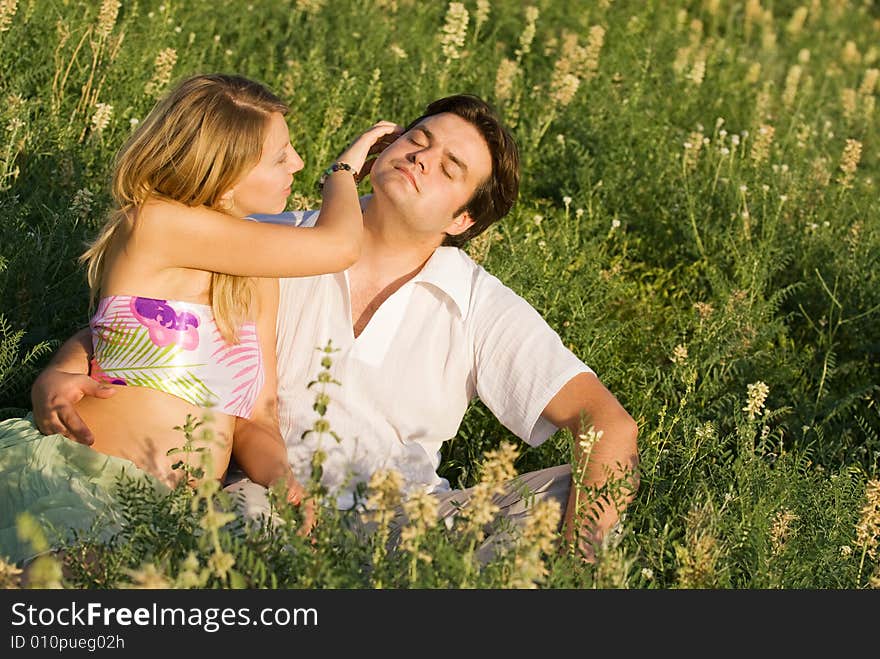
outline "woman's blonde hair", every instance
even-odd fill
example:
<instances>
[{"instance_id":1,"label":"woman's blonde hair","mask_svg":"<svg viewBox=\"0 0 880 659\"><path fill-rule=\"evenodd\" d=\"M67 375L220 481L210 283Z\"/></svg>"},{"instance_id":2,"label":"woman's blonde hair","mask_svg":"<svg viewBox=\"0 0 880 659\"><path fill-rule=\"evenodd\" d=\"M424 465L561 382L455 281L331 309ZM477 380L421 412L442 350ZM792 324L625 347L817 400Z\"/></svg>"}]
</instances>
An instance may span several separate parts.
<instances>
[{"instance_id":1,"label":"woman's blonde hair","mask_svg":"<svg viewBox=\"0 0 880 659\"><path fill-rule=\"evenodd\" d=\"M274 112L287 114L289 107L260 83L236 75L211 74L192 76L182 81L158 103L130 137L116 156L112 180L112 193L115 205L99 234L79 260L86 264L92 305L99 293L105 264L105 256L118 230L128 216L152 196L173 200L189 206L205 206L222 212L221 196L243 177L260 159L269 117ZM219 329L228 342L237 342L237 328L250 314L253 301L253 282L251 278L213 272L211 279L210 294L213 313Z\"/></svg>"}]
</instances>

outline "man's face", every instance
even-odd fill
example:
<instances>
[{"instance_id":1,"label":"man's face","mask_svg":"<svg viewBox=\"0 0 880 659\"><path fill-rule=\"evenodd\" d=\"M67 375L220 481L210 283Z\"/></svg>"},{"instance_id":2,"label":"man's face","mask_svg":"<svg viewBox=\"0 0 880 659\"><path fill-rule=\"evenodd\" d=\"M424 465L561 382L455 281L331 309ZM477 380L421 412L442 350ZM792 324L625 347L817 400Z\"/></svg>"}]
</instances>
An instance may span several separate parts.
<instances>
[{"instance_id":1,"label":"man's face","mask_svg":"<svg viewBox=\"0 0 880 659\"><path fill-rule=\"evenodd\" d=\"M479 185L491 175L492 161L488 146L477 128L465 120L451 113L442 113L423 119L383 151L373 165L370 176L376 196L392 204L411 230L422 236L435 236L441 242L445 233L458 235L474 223L467 211L455 215L469 200Z\"/></svg>"}]
</instances>

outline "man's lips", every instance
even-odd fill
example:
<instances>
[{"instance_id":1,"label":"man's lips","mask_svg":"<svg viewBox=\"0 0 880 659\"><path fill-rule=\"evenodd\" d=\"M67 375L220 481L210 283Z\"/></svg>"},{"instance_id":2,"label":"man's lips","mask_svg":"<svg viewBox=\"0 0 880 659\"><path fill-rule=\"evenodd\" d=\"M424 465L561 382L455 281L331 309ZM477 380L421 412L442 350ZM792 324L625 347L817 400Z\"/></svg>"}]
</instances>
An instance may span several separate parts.
<instances>
[{"instance_id":1,"label":"man's lips","mask_svg":"<svg viewBox=\"0 0 880 659\"><path fill-rule=\"evenodd\" d=\"M419 191L418 186L414 177L410 171L400 166L394 168L402 173L405 177L409 179L415 189Z\"/></svg>"}]
</instances>

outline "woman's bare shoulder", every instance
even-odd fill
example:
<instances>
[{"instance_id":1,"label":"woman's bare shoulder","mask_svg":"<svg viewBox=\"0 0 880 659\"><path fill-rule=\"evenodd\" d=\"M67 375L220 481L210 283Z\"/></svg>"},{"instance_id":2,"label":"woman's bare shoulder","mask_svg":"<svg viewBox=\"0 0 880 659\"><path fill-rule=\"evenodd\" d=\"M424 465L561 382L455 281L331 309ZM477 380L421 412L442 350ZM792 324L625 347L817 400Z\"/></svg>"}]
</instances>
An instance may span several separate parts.
<instances>
[{"instance_id":1,"label":"woman's bare shoulder","mask_svg":"<svg viewBox=\"0 0 880 659\"><path fill-rule=\"evenodd\" d=\"M138 208L138 217L156 219L160 221L177 219L182 217L213 218L228 219L229 215L202 205L190 206L177 201L162 197L151 197Z\"/></svg>"},{"instance_id":2,"label":"woman's bare shoulder","mask_svg":"<svg viewBox=\"0 0 880 659\"><path fill-rule=\"evenodd\" d=\"M206 222L214 222L228 220L229 216L204 206L189 206L179 202L164 198L153 197L149 199L135 210L135 225L137 230L147 235L156 232L166 238L179 232L187 232Z\"/></svg>"}]
</instances>

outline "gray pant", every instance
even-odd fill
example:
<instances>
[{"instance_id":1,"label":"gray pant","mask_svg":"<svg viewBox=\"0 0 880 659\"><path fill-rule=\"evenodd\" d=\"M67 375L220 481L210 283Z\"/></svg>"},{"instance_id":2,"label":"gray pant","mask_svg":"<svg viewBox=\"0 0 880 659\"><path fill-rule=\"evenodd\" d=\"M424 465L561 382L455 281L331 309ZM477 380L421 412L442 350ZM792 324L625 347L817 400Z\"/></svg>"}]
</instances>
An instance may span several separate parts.
<instances>
[{"instance_id":1,"label":"gray pant","mask_svg":"<svg viewBox=\"0 0 880 659\"><path fill-rule=\"evenodd\" d=\"M533 506L540 501L554 498L560 505L560 513L564 514L569 494L571 482L571 470L569 465L562 465L522 474L506 483L501 493L493 497L493 503L499 507L495 522L485 528L486 538L476 552L476 558L481 564L485 564L498 552L509 548L524 526ZM438 516L444 522L452 520L459 508L466 507L473 492L473 488L439 493L435 495L438 499Z\"/></svg>"},{"instance_id":2,"label":"gray pant","mask_svg":"<svg viewBox=\"0 0 880 659\"><path fill-rule=\"evenodd\" d=\"M502 492L493 498L493 502L500 510L494 523L485 529L487 536L475 554L480 563L485 564L500 550L506 549L516 537L515 529L521 529L525 523L531 507L539 501L549 499L558 500L562 514L567 504L571 482L571 470L569 465L561 465L519 475L505 484ZM254 483L245 477L226 486L224 490L237 496L239 509L246 518L255 520L269 513L270 508L266 488ZM438 503L438 519L450 525L458 509L467 506L474 488L435 493ZM366 521L361 513L352 510L349 520L352 528L358 535L365 536L375 530L375 523ZM397 544L401 530L407 520L402 508L398 508L391 524L389 543L392 547Z\"/></svg>"}]
</instances>

